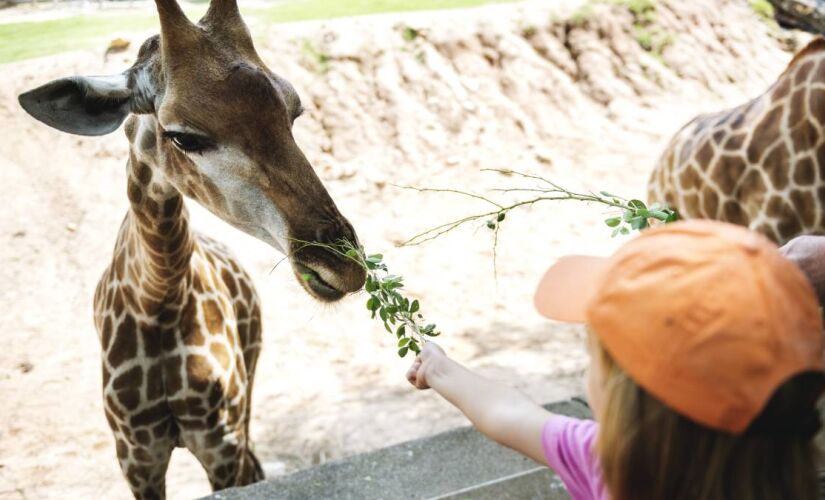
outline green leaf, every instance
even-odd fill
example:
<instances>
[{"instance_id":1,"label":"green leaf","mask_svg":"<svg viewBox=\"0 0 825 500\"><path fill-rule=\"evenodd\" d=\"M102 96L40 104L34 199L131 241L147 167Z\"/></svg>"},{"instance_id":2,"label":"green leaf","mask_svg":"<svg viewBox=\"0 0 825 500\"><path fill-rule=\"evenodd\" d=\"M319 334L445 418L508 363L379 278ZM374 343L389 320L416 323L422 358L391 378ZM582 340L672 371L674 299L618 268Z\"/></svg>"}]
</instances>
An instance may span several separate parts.
<instances>
[{"instance_id":1,"label":"green leaf","mask_svg":"<svg viewBox=\"0 0 825 500\"><path fill-rule=\"evenodd\" d=\"M367 302L367 306L368 310L375 312L380 306L380 303L378 299L374 297L370 297L370 298Z\"/></svg>"},{"instance_id":2,"label":"green leaf","mask_svg":"<svg viewBox=\"0 0 825 500\"><path fill-rule=\"evenodd\" d=\"M611 237L615 238L620 232L622 228L618 227L612 231Z\"/></svg>"},{"instance_id":3,"label":"green leaf","mask_svg":"<svg viewBox=\"0 0 825 500\"><path fill-rule=\"evenodd\" d=\"M640 230L644 229L648 227L648 222L646 217L640 217L635 217L631 222L631 228L635 230Z\"/></svg>"},{"instance_id":4,"label":"green leaf","mask_svg":"<svg viewBox=\"0 0 825 500\"><path fill-rule=\"evenodd\" d=\"M633 199L628 202L628 206L635 209L645 209L647 208L645 204L645 203L640 200L636 199Z\"/></svg>"},{"instance_id":5,"label":"green leaf","mask_svg":"<svg viewBox=\"0 0 825 500\"><path fill-rule=\"evenodd\" d=\"M630 233L630 231L628 227L625 226L620 228L620 234L625 235L631 234Z\"/></svg>"},{"instance_id":6,"label":"green leaf","mask_svg":"<svg viewBox=\"0 0 825 500\"><path fill-rule=\"evenodd\" d=\"M669 215L667 220L664 222L669 223L670 223L678 221L679 219L678 213L674 211L672 211Z\"/></svg>"},{"instance_id":7,"label":"green leaf","mask_svg":"<svg viewBox=\"0 0 825 500\"><path fill-rule=\"evenodd\" d=\"M506 215L505 212L500 212L497 217L497 222L501 222L505 220Z\"/></svg>"},{"instance_id":8,"label":"green leaf","mask_svg":"<svg viewBox=\"0 0 825 500\"><path fill-rule=\"evenodd\" d=\"M609 227L617 227L622 221L621 217L612 217L605 220L605 224Z\"/></svg>"},{"instance_id":9,"label":"green leaf","mask_svg":"<svg viewBox=\"0 0 825 500\"><path fill-rule=\"evenodd\" d=\"M669 216L667 212L659 210L652 210L649 212L649 216L660 221L665 222L666 222Z\"/></svg>"},{"instance_id":10,"label":"green leaf","mask_svg":"<svg viewBox=\"0 0 825 500\"><path fill-rule=\"evenodd\" d=\"M635 217L635 213L634 210L626 209L623 213L623 214L622 218L624 222L629 222Z\"/></svg>"},{"instance_id":11,"label":"green leaf","mask_svg":"<svg viewBox=\"0 0 825 500\"><path fill-rule=\"evenodd\" d=\"M402 358L404 358L406 355L409 349L408 347L403 347L398 350L398 355Z\"/></svg>"},{"instance_id":12,"label":"green leaf","mask_svg":"<svg viewBox=\"0 0 825 500\"><path fill-rule=\"evenodd\" d=\"M370 277L368 277L365 286L365 290L368 292L373 292L377 290L378 288L378 284Z\"/></svg>"},{"instance_id":13,"label":"green leaf","mask_svg":"<svg viewBox=\"0 0 825 500\"><path fill-rule=\"evenodd\" d=\"M401 324L398 328L396 334L398 338L401 338L405 336L406 330L406 326L403 324Z\"/></svg>"},{"instance_id":14,"label":"green leaf","mask_svg":"<svg viewBox=\"0 0 825 500\"><path fill-rule=\"evenodd\" d=\"M384 326L388 333L393 333L393 331L389 324L385 321L384 324Z\"/></svg>"},{"instance_id":15,"label":"green leaf","mask_svg":"<svg viewBox=\"0 0 825 500\"><path fill-rule=\"evenodd\" d=\"M415 340L411 340L411 341L408 347L409 347L409 349L413 351L417 354L420 353L420 349L418 344Z\"/></svg>"},{"instance_id":16,"label":"green leaf","mask_svg":"<svg viewBox=\"0 0 825 500\"><path fill-rule=\"evenodd\" d=\"M404 347L410 344L411 340L412 339L408 338L404 337L406 338L401 338L398 343L398 347Z\"/></svg>"},{"instance_id":17,"label":"green leaf","mask_svg":"<svg viewBox=\"0 0 825 500\"><path fill-rule=\"evenodd\" d=\"M492 220L488 220L486 223L486 227L492 230L496 229L496 223Z\"/></svg>"},{"instance_id":18,"label":"green leaf","mask_svg":"<svg viewBox=\"0 0 825 500\"><path fill-rule=\"evenodd\" d=\"M383 254L375 254L368 256L366 259L367 261L371 261L375 263L380 263L383 259Z\"/></svg>"},{"instance_id":19,"label":"green leaf","mask_svg":"<svg viewBox=\"0 0 825 500\"><path fill-rule=\"evenodd\" d=\"M359 253L358 250L354 249L350 249L344 254L348 257L353 258L357 258L359 257Z\"/></svg>"},{"instance_id":20,"label":"green leaf","mask_svg":"<svg viewBox=\"0 0 825 500\"><path fill-rule=\"evenodd\" d=\"M411 313L416 313L420 308L420 304L418 300L416 299L415 301L414 299L409 309L410 314Z\"/></svg>"}]
</instances>

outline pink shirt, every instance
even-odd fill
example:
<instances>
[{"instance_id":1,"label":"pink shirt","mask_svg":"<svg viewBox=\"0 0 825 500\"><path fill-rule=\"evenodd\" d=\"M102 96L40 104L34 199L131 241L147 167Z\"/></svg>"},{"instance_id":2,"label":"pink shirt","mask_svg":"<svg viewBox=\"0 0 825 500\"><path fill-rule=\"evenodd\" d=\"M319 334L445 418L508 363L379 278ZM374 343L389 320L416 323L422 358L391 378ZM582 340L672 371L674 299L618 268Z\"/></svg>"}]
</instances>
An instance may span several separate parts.
<instances>
[{"instance_id":1,"label":"pink shirt","mask_svg":"<svg viewBox=\"0 0 825 500\"><path fill-rule=\"evenodd\" d=\"M600 466L594 450L598 428L596 421L578 419L554 414L545 424L542 433L542 444L548 466L555 471L565 485L573 500L609 500L608 492L604 485Z\"/></svg>"}]
</instances>

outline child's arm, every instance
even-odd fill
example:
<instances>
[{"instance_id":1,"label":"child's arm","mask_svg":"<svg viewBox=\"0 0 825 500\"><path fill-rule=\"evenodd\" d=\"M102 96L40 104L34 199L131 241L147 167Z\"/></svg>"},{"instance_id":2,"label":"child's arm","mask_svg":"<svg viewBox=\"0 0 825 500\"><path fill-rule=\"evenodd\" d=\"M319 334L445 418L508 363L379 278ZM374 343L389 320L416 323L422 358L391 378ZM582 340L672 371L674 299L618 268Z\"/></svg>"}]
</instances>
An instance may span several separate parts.
<instances>
[{"instance_id":1,"label":"child's arm","mask_svg":"<svg viewBox=\"0 0 825 500\"><path fill-rule=\"evenodd\" d=\"M521 453L544 465L546 461L542 446L542 432L544 424L552 414L517 390L480 377L447 357L442 349L432 342L427 342L407 373L408 380L419 389L432 388L448 401L464 413L479 431L497 442Z\"/></svg>"}]
</instances>

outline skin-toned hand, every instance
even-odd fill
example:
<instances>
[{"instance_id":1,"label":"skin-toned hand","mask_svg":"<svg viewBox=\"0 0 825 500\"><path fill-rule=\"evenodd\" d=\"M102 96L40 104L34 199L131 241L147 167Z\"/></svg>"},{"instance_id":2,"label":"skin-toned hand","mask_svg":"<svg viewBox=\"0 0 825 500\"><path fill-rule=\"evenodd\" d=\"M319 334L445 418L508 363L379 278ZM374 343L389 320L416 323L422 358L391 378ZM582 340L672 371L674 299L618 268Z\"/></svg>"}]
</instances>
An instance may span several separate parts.
<instances>
[{"instance_id":1,"label":"skin-toned hand","mask_svg":"<svg viewBox=\"0 0 825 500\"><path fill-rule=\"evenodd\" d=\"M427 382L427 373L432 370L433 365L439 362L447 357L443 349L433 342L429 341L424 344L421 352L415 359L406 376L408 381L415 387L422 390L431 388Z\"/></svg>"},{"instance_id":2,"label":"skin-toned hand","mask_svg":"<svg viewBox=\"0 0 825 500\"><path fill-rule=\"evenodd\" d=\"M792 240L780 248L780 253L798 266L808 278L816 292L821 305L825 304L825 236L801 236Z\"/></svg>"}]
</instances>

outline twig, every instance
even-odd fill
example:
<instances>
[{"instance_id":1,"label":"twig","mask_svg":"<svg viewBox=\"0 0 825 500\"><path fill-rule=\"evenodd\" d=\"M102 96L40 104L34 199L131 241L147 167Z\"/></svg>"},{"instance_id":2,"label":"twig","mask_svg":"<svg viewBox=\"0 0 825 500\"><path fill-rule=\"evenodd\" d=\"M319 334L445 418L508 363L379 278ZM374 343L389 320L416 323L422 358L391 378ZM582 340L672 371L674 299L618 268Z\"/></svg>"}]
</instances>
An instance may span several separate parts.
<instances>
[{"instance_id":1,"label":"twig","mask_svg":"<svg viewBox=\"0 0 825 500\"><path fill-rule=\"evenodd\" d=\"M627 199L607 192L593 193L582 193L569 190L550 180L541 176L508 169L481 169L485 172L494 172L505 175L514 175L524 179L537 181L549 187L522 187L496 188L491 191L505 194L522 193L541 194L537 196L509 204L501 203L484 196L455 189L423 188L403 186L403 188L423 192L457 194L481 200L494 206L498 209L467 216L442 224L419 233L400 244L399 246L416 246L433 240L468 223L485 219L488 228L494 231L493 238L493 272L497 274L497 249L500 227L509 212L515 209L546 201L577 201L601 204L617 211L616 215L605 220L606 225L613 229L612 236L629 233L633 230L642 230L648 227L653 220L665 223L672 222L678 219L678 214L668 207L656 204L649 207L639 199Z\"/></svg>"}]
</instances>

